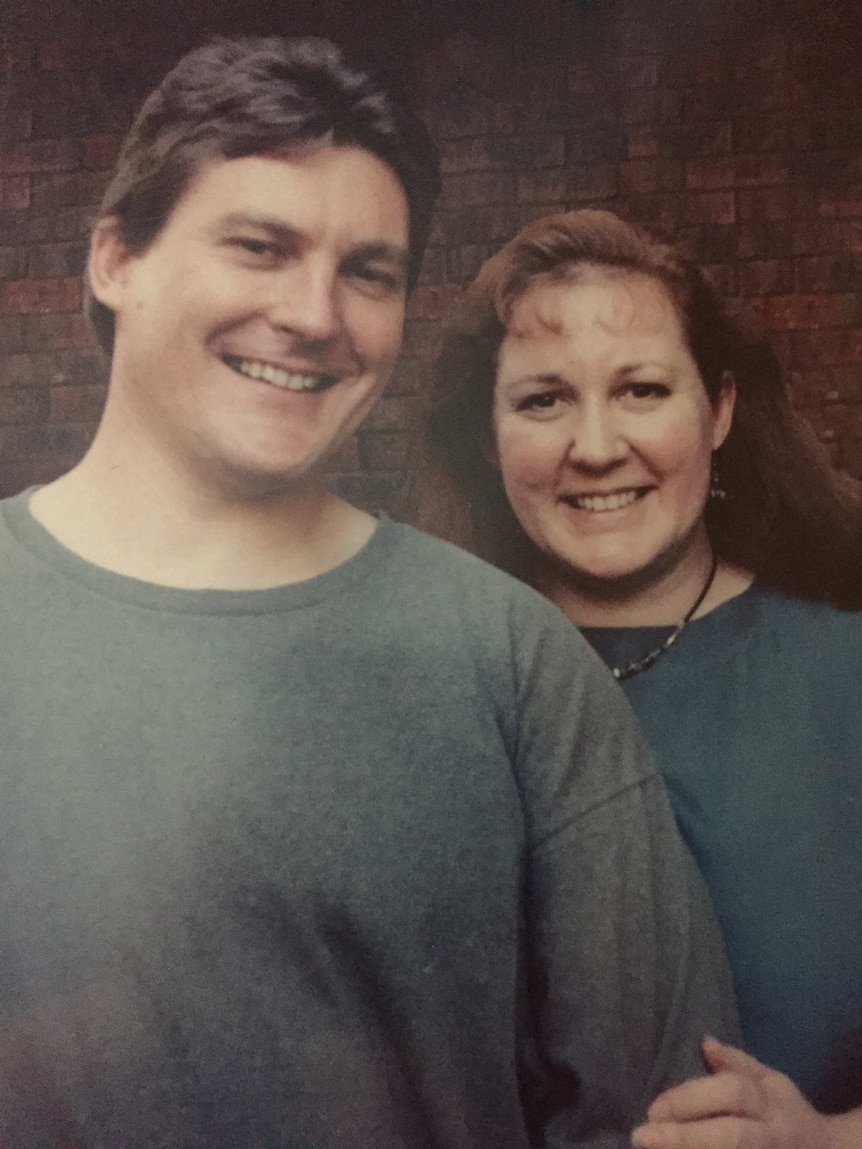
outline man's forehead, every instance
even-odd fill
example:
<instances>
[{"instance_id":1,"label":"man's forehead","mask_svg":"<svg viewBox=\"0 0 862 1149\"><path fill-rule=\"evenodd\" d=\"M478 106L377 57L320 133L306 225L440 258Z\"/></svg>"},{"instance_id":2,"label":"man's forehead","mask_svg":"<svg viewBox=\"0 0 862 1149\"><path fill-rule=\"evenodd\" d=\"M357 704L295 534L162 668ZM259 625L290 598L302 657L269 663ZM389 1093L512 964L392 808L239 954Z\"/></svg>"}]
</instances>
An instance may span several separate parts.
<instances>
[{"instance_id":1,"label":"man's forehead","mask_svg":"<svg viewBox=\"0 0 862 1149\"><path fill-rule=\"evenodd\" d=\"M250 224L272 231L303 233L309 228L341 230L359 243L379 246L380 253L396 258L406 253L409 225L409 211L404 187L391 167L373 153L358 147L321 146L286 152L267 152L236 158L213 157L201 166L188 184L172 214L192 209L208 227Z\"/></svg>"}]
</instances>

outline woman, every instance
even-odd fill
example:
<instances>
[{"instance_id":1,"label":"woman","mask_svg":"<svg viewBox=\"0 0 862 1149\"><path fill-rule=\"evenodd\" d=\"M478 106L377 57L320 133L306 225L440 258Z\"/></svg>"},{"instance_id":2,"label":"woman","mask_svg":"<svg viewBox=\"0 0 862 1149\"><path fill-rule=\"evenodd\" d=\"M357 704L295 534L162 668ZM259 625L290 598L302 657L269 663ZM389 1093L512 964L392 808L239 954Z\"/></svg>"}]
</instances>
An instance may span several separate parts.
<instances>
[{"instance_id":1,"label":"woman","mask_svg":"<svg viewBox=\"0 0 862 1149\"><path fill-rule=\"evenodd\" d=\"M422 526L451 537L535 585L580 627L621 681L665 772L681 827L704 872L725 931L750 1056L707 1042L703 1054L714 1076L687 1084L657 1100L637 1138L648 1149L746 1144L798 1149L862 1144L862 1109L827 1118L809 1102L834 1111L862 1104L862 950L862 613L862 511L857 496L829 468L791 413L776 359L767 347L729 320L704 276L683 255L609 213L587 210L546 218L529 226L483 267L440 359L440 399L429 421L431 447L450 478L422 484L435 495L418 514Z\"/></svg>"}]
</instances>

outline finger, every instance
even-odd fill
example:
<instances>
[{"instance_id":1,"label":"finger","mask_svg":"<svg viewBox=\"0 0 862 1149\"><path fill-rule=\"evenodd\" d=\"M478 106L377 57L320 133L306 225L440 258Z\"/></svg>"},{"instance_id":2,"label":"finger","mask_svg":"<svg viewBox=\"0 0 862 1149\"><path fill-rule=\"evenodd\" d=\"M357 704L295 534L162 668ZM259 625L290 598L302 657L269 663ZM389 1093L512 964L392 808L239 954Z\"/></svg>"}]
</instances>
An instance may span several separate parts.
<instances>
[{"instance_id":1,"label":"finger","mask_svg":"<svg viewBox=\"0 0 862 1149\"><path fill-rule=\"evenodd\" d=\"M759 1083L738 1073L721 1072L709 1077L705 1076L687 1081L664 1092L653 1101L648 1110L649 1121L672 1122L684 1122L726 1116L756 1120L763 1118L766 1108L766 1097Z\"/></svg>"},{"instance_id":2,"label":"finger","mask_svg":"<svg viewBox=\"0 0 862 1149\"><path fill-rule=\"evenodd\" d=\"M732 1117L720 1117L705 1121L688 1124L651 1122L637 1128L631 1134L632 1145L642 1149L768 1149L769 1144L767 1130L760 1124L736 1119Z\"/></svg>"},{"instance_id":3,"label":"finger","mask_svg":"<svg viewBox=\"0 0 862 1149\"><path fill-rule=\"evenodd\" d=\"M736 1047L725 1044L712 1037L706 1037L702 1043L703 1056L709 1067L713 1072L728 1070L758 1080L765 1078L772 1071L755 1058Z\"/></svg>"}]
</instances>

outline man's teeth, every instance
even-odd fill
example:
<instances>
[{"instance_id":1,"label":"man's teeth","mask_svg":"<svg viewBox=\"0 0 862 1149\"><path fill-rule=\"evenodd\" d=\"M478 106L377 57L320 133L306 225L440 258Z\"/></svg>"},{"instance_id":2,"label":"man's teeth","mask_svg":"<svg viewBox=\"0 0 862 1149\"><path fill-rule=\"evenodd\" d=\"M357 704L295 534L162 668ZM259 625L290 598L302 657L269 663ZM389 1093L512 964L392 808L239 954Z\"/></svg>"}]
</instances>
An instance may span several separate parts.
<instances>
[{"instance_id":1,"label":"man's teeth","mask_svg":"<svg viewBox=\"0 0 862 1149\"><path fill-rule=\"evenodd\" d=\"M616 510L631 504L639 497L641 491L637 489L605 495L587 495L573 496L568 500L577 508L595 512Z\"/></svg>"},{"instance_id":2,"label":"man's teeth","mask_svg":"<svg viewBox=\"0 0 862 1149\"><path fill-rule=\"evenodd\" d=\"M333 377L320 373L293 373L261 361L230 356L225 356L225 362L236 371L250 378L261 380L281 388L293 391L309 391L318 390L328 386L334 381Z\"/></svg>"}]
</instances>

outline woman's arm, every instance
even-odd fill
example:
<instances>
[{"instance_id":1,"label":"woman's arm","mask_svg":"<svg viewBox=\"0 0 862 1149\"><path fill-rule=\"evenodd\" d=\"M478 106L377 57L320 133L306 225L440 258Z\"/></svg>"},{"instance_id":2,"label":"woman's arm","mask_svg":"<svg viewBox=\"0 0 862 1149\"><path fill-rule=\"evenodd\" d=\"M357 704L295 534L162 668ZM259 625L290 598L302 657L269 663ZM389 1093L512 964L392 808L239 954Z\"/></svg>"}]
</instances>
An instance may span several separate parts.
<instances>
[{"instance_id":1,"label":"woman's arm","mask_svg":"<svg viewBox=\"0 0 862 1149\"><path fill-rule=\"evenodd\" d=\"M825 1149L858 1149L862 1142L862 1108L831 1117L817 1112L788 1078L737 1049L707 1037L703 1044L704 1057L713 1075L695 1079L662 1093L649 1108L647 1122L632 1133L633 1144L643 1149Z\"/></svg>"}]
</instances>

